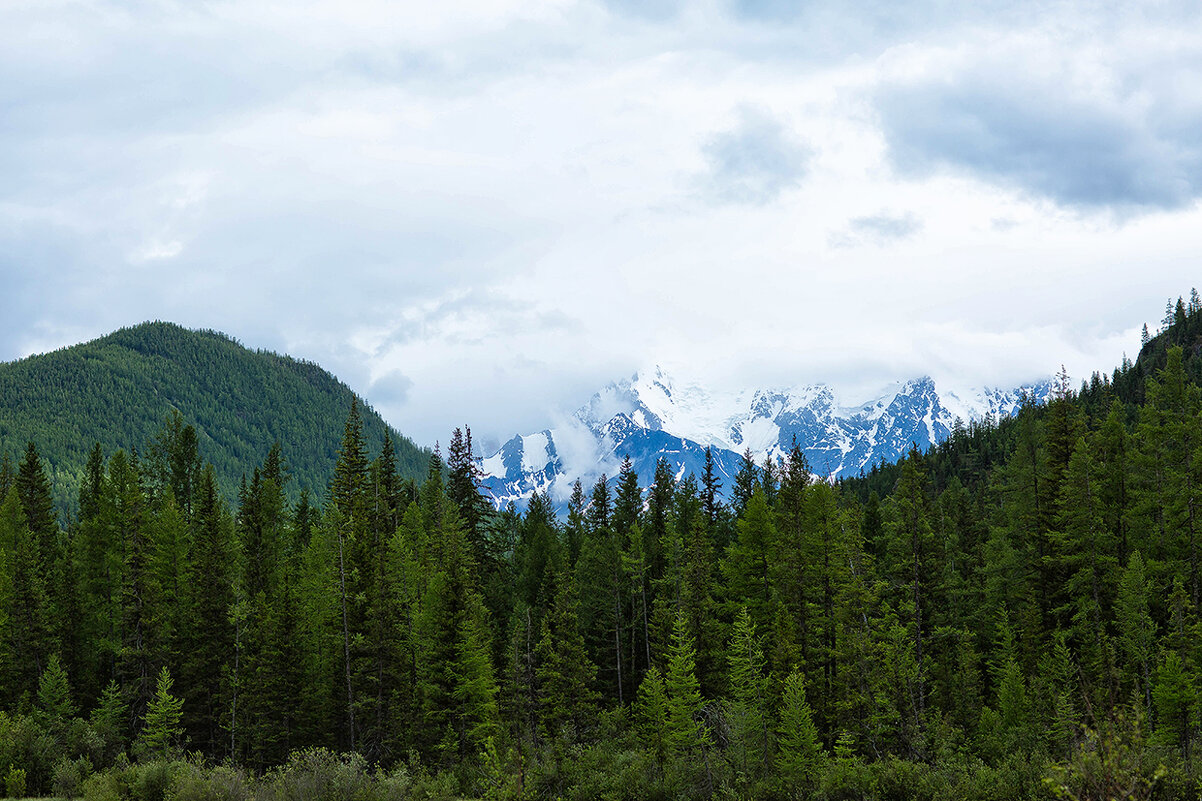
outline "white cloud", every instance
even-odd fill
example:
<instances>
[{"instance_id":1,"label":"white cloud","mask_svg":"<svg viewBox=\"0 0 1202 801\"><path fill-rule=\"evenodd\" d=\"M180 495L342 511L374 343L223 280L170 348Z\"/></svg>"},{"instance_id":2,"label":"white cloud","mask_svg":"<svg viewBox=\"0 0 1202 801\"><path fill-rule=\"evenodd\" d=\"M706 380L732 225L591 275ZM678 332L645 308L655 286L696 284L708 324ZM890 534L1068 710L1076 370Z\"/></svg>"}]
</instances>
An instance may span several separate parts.
<instances>
[{"instance_id":1,"label":"white cloud","mask_svg":"<svg viewBox=\"0 0 1202 801\"><path fill-rule=\"evenodd\" d=\"M0 134L0 271L5 279L0 357L9 358L154 317L227 330L245 342L316 360L362 390L400 429L429 444L466 422L483 442L541 429L600 385L656 360L718 384L831 381L847 393L928 372L970 383L1006 384L1067 365L1075 373L1112 368L1141 322L1158 318L1165 296L1189 292L1202 242L1196 161L1200 78L1197 10L1180 3L1139 10L1082 3L896 4L662 3L647 14L621 2L291 3L245 1L198 4L26 4L9 8L0 37L0 99L11 122Z\"/></svg>"}]
</instances>

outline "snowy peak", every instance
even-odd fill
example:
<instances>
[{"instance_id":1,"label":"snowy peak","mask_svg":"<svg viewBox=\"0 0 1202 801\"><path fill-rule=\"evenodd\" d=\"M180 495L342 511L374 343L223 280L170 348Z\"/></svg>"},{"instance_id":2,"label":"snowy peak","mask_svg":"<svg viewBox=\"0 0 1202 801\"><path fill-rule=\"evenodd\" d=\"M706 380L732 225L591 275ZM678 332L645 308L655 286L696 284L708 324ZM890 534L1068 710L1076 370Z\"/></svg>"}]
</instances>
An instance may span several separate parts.
<instances>
[{"instance_id":1,"label":"snowy peak","mask_svg":"<svg viewBox=\"0 0 1202 801\"><path fill-rule=\"evenodd\" d=\"M832 478L856 474L876 464L900 460L913 445L924 450L950 437L958 419L965 423L1013 415L1027 398L1040 403L1050 394L1050 380L1008 390L986 388L941 392L930 375L891 385L871 400L845 406L829 386L817 384L720 392L677 380L658 366L602 388L570 418L567 428L511 438L500 450L483 461L486 487L498 505L526 500L532 491L549 492L561 503L576 478L589 483L603 473L613 476L624 458L629 457L644 487L650 483L658 459L665 458L677 477L702 474L706 447L711 447L720 476L729 479L737 472L743 452L750 451L757 464L787 456L795 440L816 474ZM574 447L572 464L565 464L554 442L589 443L582 454Z\"/></svg>"}]
</instances>

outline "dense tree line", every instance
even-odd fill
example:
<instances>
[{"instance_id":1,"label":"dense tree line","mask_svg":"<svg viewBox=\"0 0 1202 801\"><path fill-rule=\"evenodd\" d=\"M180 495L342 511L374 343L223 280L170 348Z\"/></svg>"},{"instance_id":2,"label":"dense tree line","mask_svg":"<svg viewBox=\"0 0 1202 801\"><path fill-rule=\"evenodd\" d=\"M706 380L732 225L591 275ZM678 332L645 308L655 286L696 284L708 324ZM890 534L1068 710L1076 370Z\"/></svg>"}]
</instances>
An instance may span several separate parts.
<instances>
[{"instance_id":1,"label":"dense tree line","mask_svg":"<svg viewBox=\"0 0 1202 801\"><path fill-rule=\"evenodd\" d=\"M677 481L665 461L645 488L627 462L617 477L574 488L566 520L556 519L549 498L535 494L525 510L493 514L480 495L469 430L458 430L419 482L401 478L390 438L370 451L359 407L352 403L324 503L305 493L289 503L287 455L277 444L226 505L187 425L165 424L161 462L94 448L78 491L79 518L61 529L36 446L0 478L0 704L0 770L18 771L31 789L47 790L59 776L101 771L86 787L113 789L112 774L189 750L252 774L331 752L358 753L364 764L444 778L443 792L494 797L998 798L1187 796L1197 786L1202 717L1202 542L1202 401L1188 331L1202 320L1196 296L1140 356L1164 352L1137 395L1124 395L1132 365L1077 392L1063 376L1051 401L999 426L971 427L926 455L912 449L882 493L865 480L835 485L813 480L799 447L775 465L750 462L726 489L711 472ZM178 783L217 780L195 763L177 763Z\"/></svg>"}]
</instances>

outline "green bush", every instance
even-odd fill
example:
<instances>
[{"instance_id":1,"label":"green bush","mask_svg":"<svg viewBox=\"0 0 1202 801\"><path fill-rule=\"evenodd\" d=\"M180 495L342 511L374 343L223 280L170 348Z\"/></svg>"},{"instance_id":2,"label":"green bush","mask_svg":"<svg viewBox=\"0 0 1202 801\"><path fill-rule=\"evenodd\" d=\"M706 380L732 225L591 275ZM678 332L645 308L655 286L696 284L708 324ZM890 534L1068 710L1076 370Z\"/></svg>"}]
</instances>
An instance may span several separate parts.
<instances>
[{"instance_id":1,"label":"green bush","mask_svg":"<svg viewBox=\"0 0 1202 801\"><path fill-rule=\"evenodd\" d=\"M406 786L395 796L390 794L399 790L395 784L390 788L386 789L384 797L389 798L423 799L425 801L450 801L459 797L458 790L458 781L452 772L441 772L436 774L420 774L411 778L407 774L405 778ZM387 778L383 781L390 782Z\"/></svg>"},{"instance_id":2,"label":"green bush","mask_svg":"<svg viewBox=\"0 0 1202 801\"><path fill-rule=\"evenodd\" d=\"M85 756L74 760L64 757L60 758L52 772L51 790L56 797L68 799L78 798L82 795L84 782L91 775L93 768L91 761Z\"/></svg>"},{"instance_id":3,"label":"green bush","mask_svg":"<svg viewBox=\"0 0 1202 801\"><path fill-rule=\"evenodd\" d=\"M221 766L209 769L193 764L184 766L175 772L167 797L171 801L252 801L255 796L252 787L252 780L243 769L231 766Z\"/></svg>"},{"instance_id":4,"label":"green bush","mask_svg":"<svg viewBox=\"0 0 1202 801\"><path fill-rule=\"evenodd\" d=\"M113 767L90 777L83 782L83 798L87 801L164 801L171 786L174 776L192 767L187 763L176 761L157 761L132 764L122 754Z\"/></svg>"},{"instance_id":5,"label":"green bush","mask_svg":"<svg viewBox=\"0 0 1202 801\"><path fill-rule=\"evenodd\" d=\"M8 797L13 798L20 798L25 796L26 790L26 770L14 766L10 766L5 777L5 790Z\"/></svg>"},{"instance_id":6,"label":"green bush","mask_svg":"<svg viewBox=\"0 0 1202 801\"><path fill-rule=\"evenodd\" d=\"M356 753L339 755L323 748L314 748L293 753L287 764L266 776L261 799L273 801L375 801L377 790L364 758Z\"/></svg>"},{"instance_id":7,"label":"green bush","mask_svg":"<svg viewBox=\"0 0 1202 801\"><path fill-rule=\"evenodd\" d=\"M36 793L47 786L52 766L60 750L53 738L26 716L0 713L0 766L10 766L24 771L25 792Z\"/></svg>"},{"instance_id":8,"label":"green bush","mask_svg":"<svg viewBox=\"0 0 1202 801\"><path fill-rule=\"evenodd\" d=\"M659 773L652 754L642 749L626 749L618 750L608 746L596 746L581 750L566 779L565 797L571 799L605 801L634 801L662 799L666 801L672 796Z\"/></svg>"}]
</instances>

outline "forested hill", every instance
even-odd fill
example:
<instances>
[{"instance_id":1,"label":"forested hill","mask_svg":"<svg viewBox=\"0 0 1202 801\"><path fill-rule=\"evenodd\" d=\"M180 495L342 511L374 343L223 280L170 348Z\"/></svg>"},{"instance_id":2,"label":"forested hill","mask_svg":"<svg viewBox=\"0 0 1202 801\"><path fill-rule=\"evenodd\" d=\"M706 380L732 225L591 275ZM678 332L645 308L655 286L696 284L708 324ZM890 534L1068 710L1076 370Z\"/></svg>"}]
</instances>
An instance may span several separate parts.
<instances>
[{"instance_id":1,"label":"forested hill","mask_svg":"<svg viewBox=\"0 0 1202 801\"><path fill-rule=\"evenodd\" d=\"M304 487L323 495L333 467L353 391L317 364L262 350L250 350L225 334L209 330L194 331L166 322L150 322L120 330L94 341L0 365L0 452L17 461L29 442L35 442L46 465L60 512L72 508L90 450L98 441L106 454L120 448L148 455L173 410L197 430L200 459L214 464L222 493L231 498L242 477L263 462L273 443L279 441L295 492ZM392 429L399 473L404 477L424 476L430 455ZM362 408L365 442L378 452L388 425L371 408Z\"/></svg>"},{"instance_id":2,"label":"forested hill","mask_svg":"<svg viewBox=\"0 0 1202 801\"><path fill-rule=\"evenodd\" d=\"M1188 302L1181 297L1167 304L1159 332L1152 337L1145 326L1140 351L1134 362L1127 358L1109 374L1098 371L1081 383L1077 392L1070 392L1069 376L1062 374L1059 393L1076 415L1097 421L1106 418L1114 402L1118 403L1122 422L1129 428L1138 422L1140 408L1148 401L1148 390L1168 364L1170 350L1180 348L1181 380L1202 387L1202 299L1194 289ZM1042 425L1049 412L1049 405L1033 402L1014 416L991 423L969 423L925 454L926 465L935 488L942 489L952 478L969 487L981 485L995 468L1001 465L1017 446L1017 440L1027 424ZM900 462L875 465L872 470L841 482L844 488L865 503L873 492L882 498L898 483L902 466Z\"/></svg>"}]
</instances>

